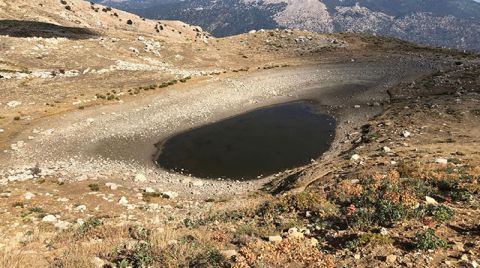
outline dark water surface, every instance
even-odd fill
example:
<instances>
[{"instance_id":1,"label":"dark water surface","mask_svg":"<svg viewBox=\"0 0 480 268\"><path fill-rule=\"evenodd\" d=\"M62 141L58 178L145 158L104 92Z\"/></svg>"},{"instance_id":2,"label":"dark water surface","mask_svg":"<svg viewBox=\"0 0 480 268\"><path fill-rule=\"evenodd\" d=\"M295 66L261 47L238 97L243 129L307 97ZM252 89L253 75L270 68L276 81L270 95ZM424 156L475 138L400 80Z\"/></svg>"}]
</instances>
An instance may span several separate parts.
<instances>
[{"instance_id":1,"label":"dark water surface","mask_svg":"<svg viewBox=\"0 0 480 268\"><path fill-rule=\"evenodd\" d=\"M272 106L260 109L208 125L193 129L170 138L159 145L161 149L157 158L157 164L162 168L205 178L220 178L243 180L255 179L259 176L271 175L289 168L297 167L309 163L311 159L317 158L329 149L335 133L335 119L329 115L316 113L308 102L295 102Z\"/></svg>"}]
</instances>

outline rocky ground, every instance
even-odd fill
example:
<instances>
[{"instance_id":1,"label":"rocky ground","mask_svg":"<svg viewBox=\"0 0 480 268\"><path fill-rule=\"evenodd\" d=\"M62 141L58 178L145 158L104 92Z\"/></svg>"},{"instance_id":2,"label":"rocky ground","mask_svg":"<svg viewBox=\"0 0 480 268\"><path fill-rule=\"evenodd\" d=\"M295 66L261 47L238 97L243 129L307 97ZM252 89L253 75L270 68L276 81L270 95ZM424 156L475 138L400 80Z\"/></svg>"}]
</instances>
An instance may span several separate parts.
<instances>
[{"instance_id":1,"label":"rocky ground","mask_svg":"<svg viewBox=\"0 0 480 268\"><path fill-rule=\"evenodd\" d=\"M292 30L264 31L221 39L212 38L196 27L176 22L154 22L85 2L24 1L17 7L1 0L0 46L5 53L0 56L0 157L0 262L2 267L24 267L34 263L39 267L259 267L290 266L294 267L357 266L478 266L478 230L479 134L479 70L477 56L452 51L431 49L391 39L350 34L324 35ZM335 116L338 126L335 141L327 153L307 166L285 171L257 181L208 180L161 170L154 165L155 143L179 132L267 105L304 99L314 100L319 110ZM26 29L11 27L13 21L25 24ZM37 14L47 25L32 21Z\"/></svg>"}]
</instances>

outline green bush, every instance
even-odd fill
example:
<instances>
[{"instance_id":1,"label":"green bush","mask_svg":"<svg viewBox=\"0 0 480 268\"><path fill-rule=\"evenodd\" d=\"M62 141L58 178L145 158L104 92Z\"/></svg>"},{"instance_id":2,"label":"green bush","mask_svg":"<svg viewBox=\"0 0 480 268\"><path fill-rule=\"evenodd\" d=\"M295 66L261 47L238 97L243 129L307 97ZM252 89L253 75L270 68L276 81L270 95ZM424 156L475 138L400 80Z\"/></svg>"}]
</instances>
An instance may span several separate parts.
<instances>
[{"instance_id":1,"label":"green bush","mask_svg":"<svg viewBox=\"0 0 480 268\"><path fill-rule=\"evenodd\" d=\"M428 210L429 210L429 213L433 218L434 219L439 222L444 222L448 221L453 217L455 213L453 209L444 205L439 205L441 206L430 206Z\"/></svg>"},{"instance_id":2,"label":"green bush","mask_svg":"<svg viewBox=\"0 0 480 268\"><path fill-rule=\"evenodd\" d=\"M365 233L350 241L348 242L347 243L347 247L353 249L358 247L373 246L373 247L378 246L390 245L394 242L393 241L390 237L382 235L382 234L369 233Z\"/></svg>"},{"instance_id":3,"label":"green bush","mask_svg":"<svg viewBox=\"0 0 480 268\"><path fill-rule=\"evenodd\" d=\"M433 229L429 229L423 232L418 232L415 237L414 243L415 243L416 248L423 250L429 250L429 249L433 250L439 248L446 248L447 246L447 242L435 235L435 233Z\"/></svg>"}]
</instances>

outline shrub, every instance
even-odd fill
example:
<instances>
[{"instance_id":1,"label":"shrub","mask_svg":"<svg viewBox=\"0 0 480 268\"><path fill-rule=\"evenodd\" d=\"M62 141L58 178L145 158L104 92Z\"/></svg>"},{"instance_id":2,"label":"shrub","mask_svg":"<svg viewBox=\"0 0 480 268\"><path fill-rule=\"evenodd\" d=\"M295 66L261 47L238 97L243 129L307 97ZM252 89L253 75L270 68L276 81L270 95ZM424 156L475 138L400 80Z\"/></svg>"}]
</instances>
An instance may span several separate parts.
<instances>
[{"instance_id":1,"label":"shrub","mask_svg":"<svg viewBox=\"0 0 480 268\"><path fill-rule=\"evenodd\" d=\"M80 226L78 231L80 235L83 235L92 229L93 229L98 226L102 225L102 221L98 218L91 218L86 221Z\"/></svg>"},{"instance_id":2,"label":"shrub","mask_svg":"<svg viewBox=\"0 0 480 268\"><path fill-rule=\"evenodd\" d=\"M94 192L99 191L99 185L95 183L91 184L89 184L88 186L92 192L93 190Z\"/></svg>"},{"instance_id":3,"label":"shrub","mask_svg":"<svg viewBox=\"0 0 480 268\"><path fill-rule=\"evenodd\" d=\"M448 221L453 217L455 213L453 209L449 207L444 205L439 205L441 206L430 206L428 209L429 214L437 221L440 222L444 222Z\"/></svg>"},{"instance_id":4,"label":"shrub","mask_svg":"<svg viewBox=\"0 0 480 268\"><path fill-rule=\"evenodd\" d=\"M393 241L390 237L382 235L382 234L369 233L365 233L350 241L348 242L347 243L347 247L353 249L358 247L373 246L373 247L378 246L390 245L394 242Z\"/></svg>"},{"instance_id":5,"label":"shrub","mask_svg":"<svg viewBox=\"0 0 480 268\"><path fill-rule=\"evenodd\" d=\"M415 243L416 248L423 250L442 248L446 248L447 246L447 242L435 235L435 233L433 229L429 229L423 232L418 232L415 237L414 243Z\"/></svg>"}]
</instances>

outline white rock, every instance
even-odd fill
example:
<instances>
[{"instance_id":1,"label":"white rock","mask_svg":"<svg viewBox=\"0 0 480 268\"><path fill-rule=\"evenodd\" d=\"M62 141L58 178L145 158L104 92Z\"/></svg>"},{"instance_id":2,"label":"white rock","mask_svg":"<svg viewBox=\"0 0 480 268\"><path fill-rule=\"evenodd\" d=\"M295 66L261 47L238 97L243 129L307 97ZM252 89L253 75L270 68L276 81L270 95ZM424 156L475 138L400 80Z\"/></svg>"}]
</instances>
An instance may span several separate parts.
<instances>
[{"instance_id":1,"label":"white rock","mask_svg":"<svg viewBox=\"0 0 480 268\"><path fill-rule=\"evenodd\" d=\"M412 135L411 134L409 131L403 131L402 134L402 136L406 138Z\"/></svg>"},{"instance_id":2,"label":"white rock","mask_svg":"<svg viewBox=\"0 0 480 268\"><path fill-rule=\"evenodd\" d=\"M359 105L354 105L354 108L359 109L357 108L361 108L361 106Z\"/></svg>"},{"instance_id":3,"label":"white rock","mask_svg":"<svg viewBox=\"0 0 480 268\"><path fill-rule=\"evenodd\" d=\"M7 105L7 106L11 108L14 108L22 104L21 103L20 101L11 101L5 104Z\"/></svg>"},{"instance_id":4,"label":"white rock","mask_svg":"<svg viewBox=\"0 0 480 268\"><path fill-rule=\"evenodd\" d=\"M0 133L4 133L4 129L0 129Z\"/></svg>"},{"instance_id":5,"label":"white rock","mask_svg":"<svg viewBox=\"0 0 480 268\"><path fill-rule=\"evenodd\" d=\"M273 242L279 242L283 240L281 236L269 236L268 239L268 241Z\"/></svg>"},{"instance_id":6,"label":"white rock","mask_svg":"<svg viewBox=\"0 0 480 268\"><path fill-rule=\"evenodd\" d=\"M86 120L87 124L94 124L92 123L96 120L92 118L89 118Z\"/></svg>"},{"instance_id":7,"label":"white rock","mask_svg":"<svg viewBox=\"0 0 480 268\"><path fill-rule=\"evenodd\" d=\"M82 212L86 211L87 207L84 205L80 205L76 207L75 210L75 211Z\"/></svg>"},{"instance_id":8,"label":"white rock","mask_svg":"<svg viewBox=\"0 0 480 268\"><path fill-rule=\"evenodd\" d=\"M427 196L425 196L425 198L426 204L431 205L437 205L438 203L434 198Z\"/></svg>"},{"instance_id":9,"label":"white rock","mask_svg":"<svg viewBox=\"0 0 480 268\"><path fill-rule=\"evenodd\" d=\"M254 34L258 31L254 30L252 30L247 33L251 34Z\"/></svg>"},{"instance_id":10,"label":"white rock","mask_svg":"<svg viewBox=\"0 0 480 268\"><path fill-rule=\"evenodd\" d=\"M55 222L55 227L59 228L59 229L63 230L67 229L70 225L70 223L66 221L57 220L59 221L56 224Z\"/></svg>"},{"instance_id":11,"label":"white rock","mask_svg":"<svg viewBox=\"0 0 480 268\"><path fill-rule=\"evenodd\" d=\"M360 156L357 154L355 154L351 156L351 160L357 161L360 160Z\"/></svg>"},{"instance_id":12,"label":"white rock","mask_svg":"<svg viewBox=\"0 0 480 268\"><path fill-rule=\"evenodd\" d=\"M388 235L388 230L387 229L382 227L380 230L380 234L385 236Z\"/></svg>"},{"instance_id":13,"label":"white rock","mask_svg":"<svg viewBox=\"0 0 480 268\"><path fill-rule=\"evenodd\" d=\"M110 188L112 190L117 190L119 186L120 185L118 185L114 183L106 183L105 186Z\"/></svg>"},{"instance_id":14,"label":"white rock","mask_svg":"<svg viewBox=\"0 0 480 268\"><path fill-rule=\"evenodd\" d=\"M204 184L202 181L198 180L194 181L192 183L193 186L198 187L202 187Z\"/></svg>"},{"instance_id":15,"label":"white rock","mask_svg":"<svg viewBox=\"0 0 480 268\"><path fill-rule=\"evenodd\" d=\"M57 218L53 215L49 214L51 215L44 216L42 219L43 222L56 222L57 220Z\"/></svg>"},{"instance_id":16,"label":"white rock","mask_svg":"<svg viewBox=\"0 0 480 268\"><path fill-rule=\"evenodd\" d=\"M445 165L448 163L448 159L444 158L437 158L435 161L435 163Z\"/></svg>"},{"instance_id":17,"label":"white rock","mask_svg":"<svg viewBox=\"0 0 480 268\"><path fill-rule=\"evenodd\" d=\"M149 187L147 187L143 190L147 193L155 193L156 192L153 188Z\"/></svg>"},{"instance_id":18,"label":"white rock","mask_svg":"<svg viewBox=\"0 0 480 268\"><path fill-rule=\"evenodd\" d=\"M118 204L123 205L128 205L128 201L126 197L124 196L123 196L119 199Z\"/></svg>"},{"instance_id":19,"label":"white rock","mask_svg":"<svg viewBox=\"0 0 480 268\"><path fill-rule=\"evenodd\" d=\"M167 192L162 192L161 195L166 198L173 199L177 197L178 197L178 193L170 191L165 191Z\"/></svg>"},{"instance_id":20,"label":"white rock","mask_svg":"<svg viewBox=\"0 0 480 268\"><path fill-rule=\"evenodd\" d=\"M390 152L391 152L391 148L390 148L386 146L384 148L383 146L383 151L387 153Z\"/></svg>"},{"instance_id":21,"label":"white rock","mask_svg":"<svg viewBox=\"0 0 480 268\"><path fill-rule=\"evenodd\" d=\"M33 199L31 198L35 197L35 194L31 193L32 192L28 192L24 194L24 198L28 200Z\"/></svg>"}]
</instances>

